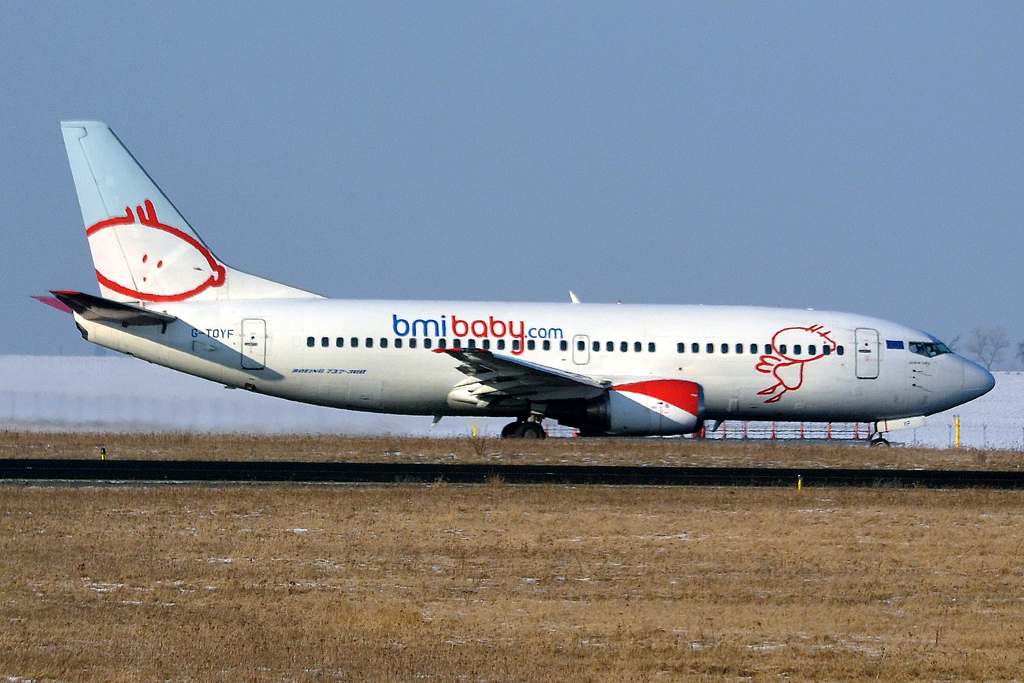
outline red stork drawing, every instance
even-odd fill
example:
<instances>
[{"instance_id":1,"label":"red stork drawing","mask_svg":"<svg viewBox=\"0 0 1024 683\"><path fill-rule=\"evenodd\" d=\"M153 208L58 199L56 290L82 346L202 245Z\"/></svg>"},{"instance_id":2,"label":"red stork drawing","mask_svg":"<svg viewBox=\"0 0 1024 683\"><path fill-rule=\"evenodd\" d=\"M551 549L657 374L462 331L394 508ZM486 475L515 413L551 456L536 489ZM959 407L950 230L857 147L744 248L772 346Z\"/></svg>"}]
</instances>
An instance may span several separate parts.
<instances>
[{"instance_id":1,"label":"red stork drawing","mask_svg":"<svg viewBox=\"0 0 1024 683\"><path fill-rule=\"evenodd\" d=\"M802 385L804 377L804 366L825 356L827 347L830 354L835 348L835 343L829 336L832 331L823 331L823 325L813 325L805 327L794 327L784 328L776 332L772 339L772 354L761 355L756 366L756 370L774 377L777 383L757 393L768 397L764 403L776 403L788 392L798 390Z\"/></svg>"}]
</instances>

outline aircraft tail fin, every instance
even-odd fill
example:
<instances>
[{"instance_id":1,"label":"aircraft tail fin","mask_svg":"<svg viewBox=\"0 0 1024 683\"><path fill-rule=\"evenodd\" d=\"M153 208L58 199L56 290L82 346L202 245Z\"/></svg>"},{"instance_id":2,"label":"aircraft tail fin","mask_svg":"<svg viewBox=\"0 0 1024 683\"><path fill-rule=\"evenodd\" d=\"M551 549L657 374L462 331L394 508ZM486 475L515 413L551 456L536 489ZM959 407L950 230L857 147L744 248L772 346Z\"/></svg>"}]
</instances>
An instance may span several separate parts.
<instances>
[{"instance_id":1,"label":"aircraft tail fin","mask_svg":"<svg viewBox=\"0 0 1024 683\"><path fill-rule=\"evenodd\" d=\"M174 206L108 126L96 121L62 122L62 131L102 296L115 301L151 303L198 300L319 297L315 294L231 269L216 258Z\"/></svg>"}]
</instances>

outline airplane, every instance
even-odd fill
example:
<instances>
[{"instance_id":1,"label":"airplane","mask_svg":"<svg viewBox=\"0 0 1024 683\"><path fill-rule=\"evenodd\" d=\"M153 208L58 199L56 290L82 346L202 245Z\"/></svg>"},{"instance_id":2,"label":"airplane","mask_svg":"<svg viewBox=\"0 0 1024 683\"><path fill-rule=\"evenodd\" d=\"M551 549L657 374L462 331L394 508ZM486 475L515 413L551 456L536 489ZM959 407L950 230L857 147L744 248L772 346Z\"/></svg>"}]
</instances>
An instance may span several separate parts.
<instances>
[{"instance_id":1,"label":"airplane","mask_svg":"<svg viewBox=\"0 0 1024 683\"><path fill-rule=\"evenodd\" d=\"M332 299L233 269L216 257L108 126L97 121L67 121L62 130L101 295L58 289L43 301L72 314L82 337L94 344L216 382L290 400L350 410L430 416L484 416L512 418L502 437L544 438L543 419L553 419L585 436L664 436L696 433L710 420L716 428L725 420L869 422L873 444L886 445L890 430L923 426L926 416L977 398L993 388L995 380L986 369L956 354L931 334L899 324L852 313L742 306L587 304L571 293L571 303L549 303Z\"/></svg>"}]
</instances>

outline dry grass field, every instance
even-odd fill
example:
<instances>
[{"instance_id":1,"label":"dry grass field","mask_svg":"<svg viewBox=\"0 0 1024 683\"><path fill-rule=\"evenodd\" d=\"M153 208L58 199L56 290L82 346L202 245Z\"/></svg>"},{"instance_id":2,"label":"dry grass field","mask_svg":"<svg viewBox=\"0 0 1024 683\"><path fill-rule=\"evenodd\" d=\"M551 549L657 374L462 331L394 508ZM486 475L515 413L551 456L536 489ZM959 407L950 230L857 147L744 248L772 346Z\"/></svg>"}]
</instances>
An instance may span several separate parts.
<instances>
[{"instance_id":1,"label":"dry grass field","mask_svg":"<svg viewBox=\"0 0 1024 683\"><path fill-rule=\"evenodd\" d=\"M514 486L494 482L483 486L0 486L0 676L12 681L708 681L715 680L1024 681L1024 492L978 490L645 488ZM101 439L112 457L328 458L392 458L507 459L576 458L661 464L664 459L701 464L748 464L761 453L777 460L871 466L903 466L932 456L876 449L803 446L792 456L784 448L652 441L529 444L485 444L405 440L273 439L224 438L6 434L3 457L93 457ZM971 466L952 458L934 466Z\"/></svg>"},{"instance_id":2,"label":"dry grass field","mask_svg":"<svg viewBox=\"0 0 1024 683\"><path fill-rule=\"evenodd\" d=\"M539 441L478 438L441 439L392 436L364 437L287 435L283 436L221 435L182 433L53 433L0 431L0 458L98 458L103 447L107 458L128 459L194 460L395 462L696 466L835 467L1018 470L1024 463L1022 451L960 449L870 448L861 443L804 444L797 442L753 442L688 439L548 439Z\"/></svg>"}]
</instances>

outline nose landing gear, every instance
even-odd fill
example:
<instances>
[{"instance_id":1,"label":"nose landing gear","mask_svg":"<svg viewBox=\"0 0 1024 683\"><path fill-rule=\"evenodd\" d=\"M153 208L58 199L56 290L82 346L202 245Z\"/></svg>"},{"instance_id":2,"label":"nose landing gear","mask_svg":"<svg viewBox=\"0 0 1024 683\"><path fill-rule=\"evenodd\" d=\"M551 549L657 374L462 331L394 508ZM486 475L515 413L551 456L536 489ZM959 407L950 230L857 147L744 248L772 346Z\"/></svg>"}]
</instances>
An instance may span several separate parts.
<instances>
[{"instance_id":1,"label":"nose landing gear","mask_svg":"<svg viewBox=\"0 0 1024 683\"><path fill-rule=\"evenodd\" d=\"M891 447L890 442L883 437L887 432L882 432L877 421L873 425L873 429L870 436L869 445L872 447Z\"/></svg>"}]
</instances>

